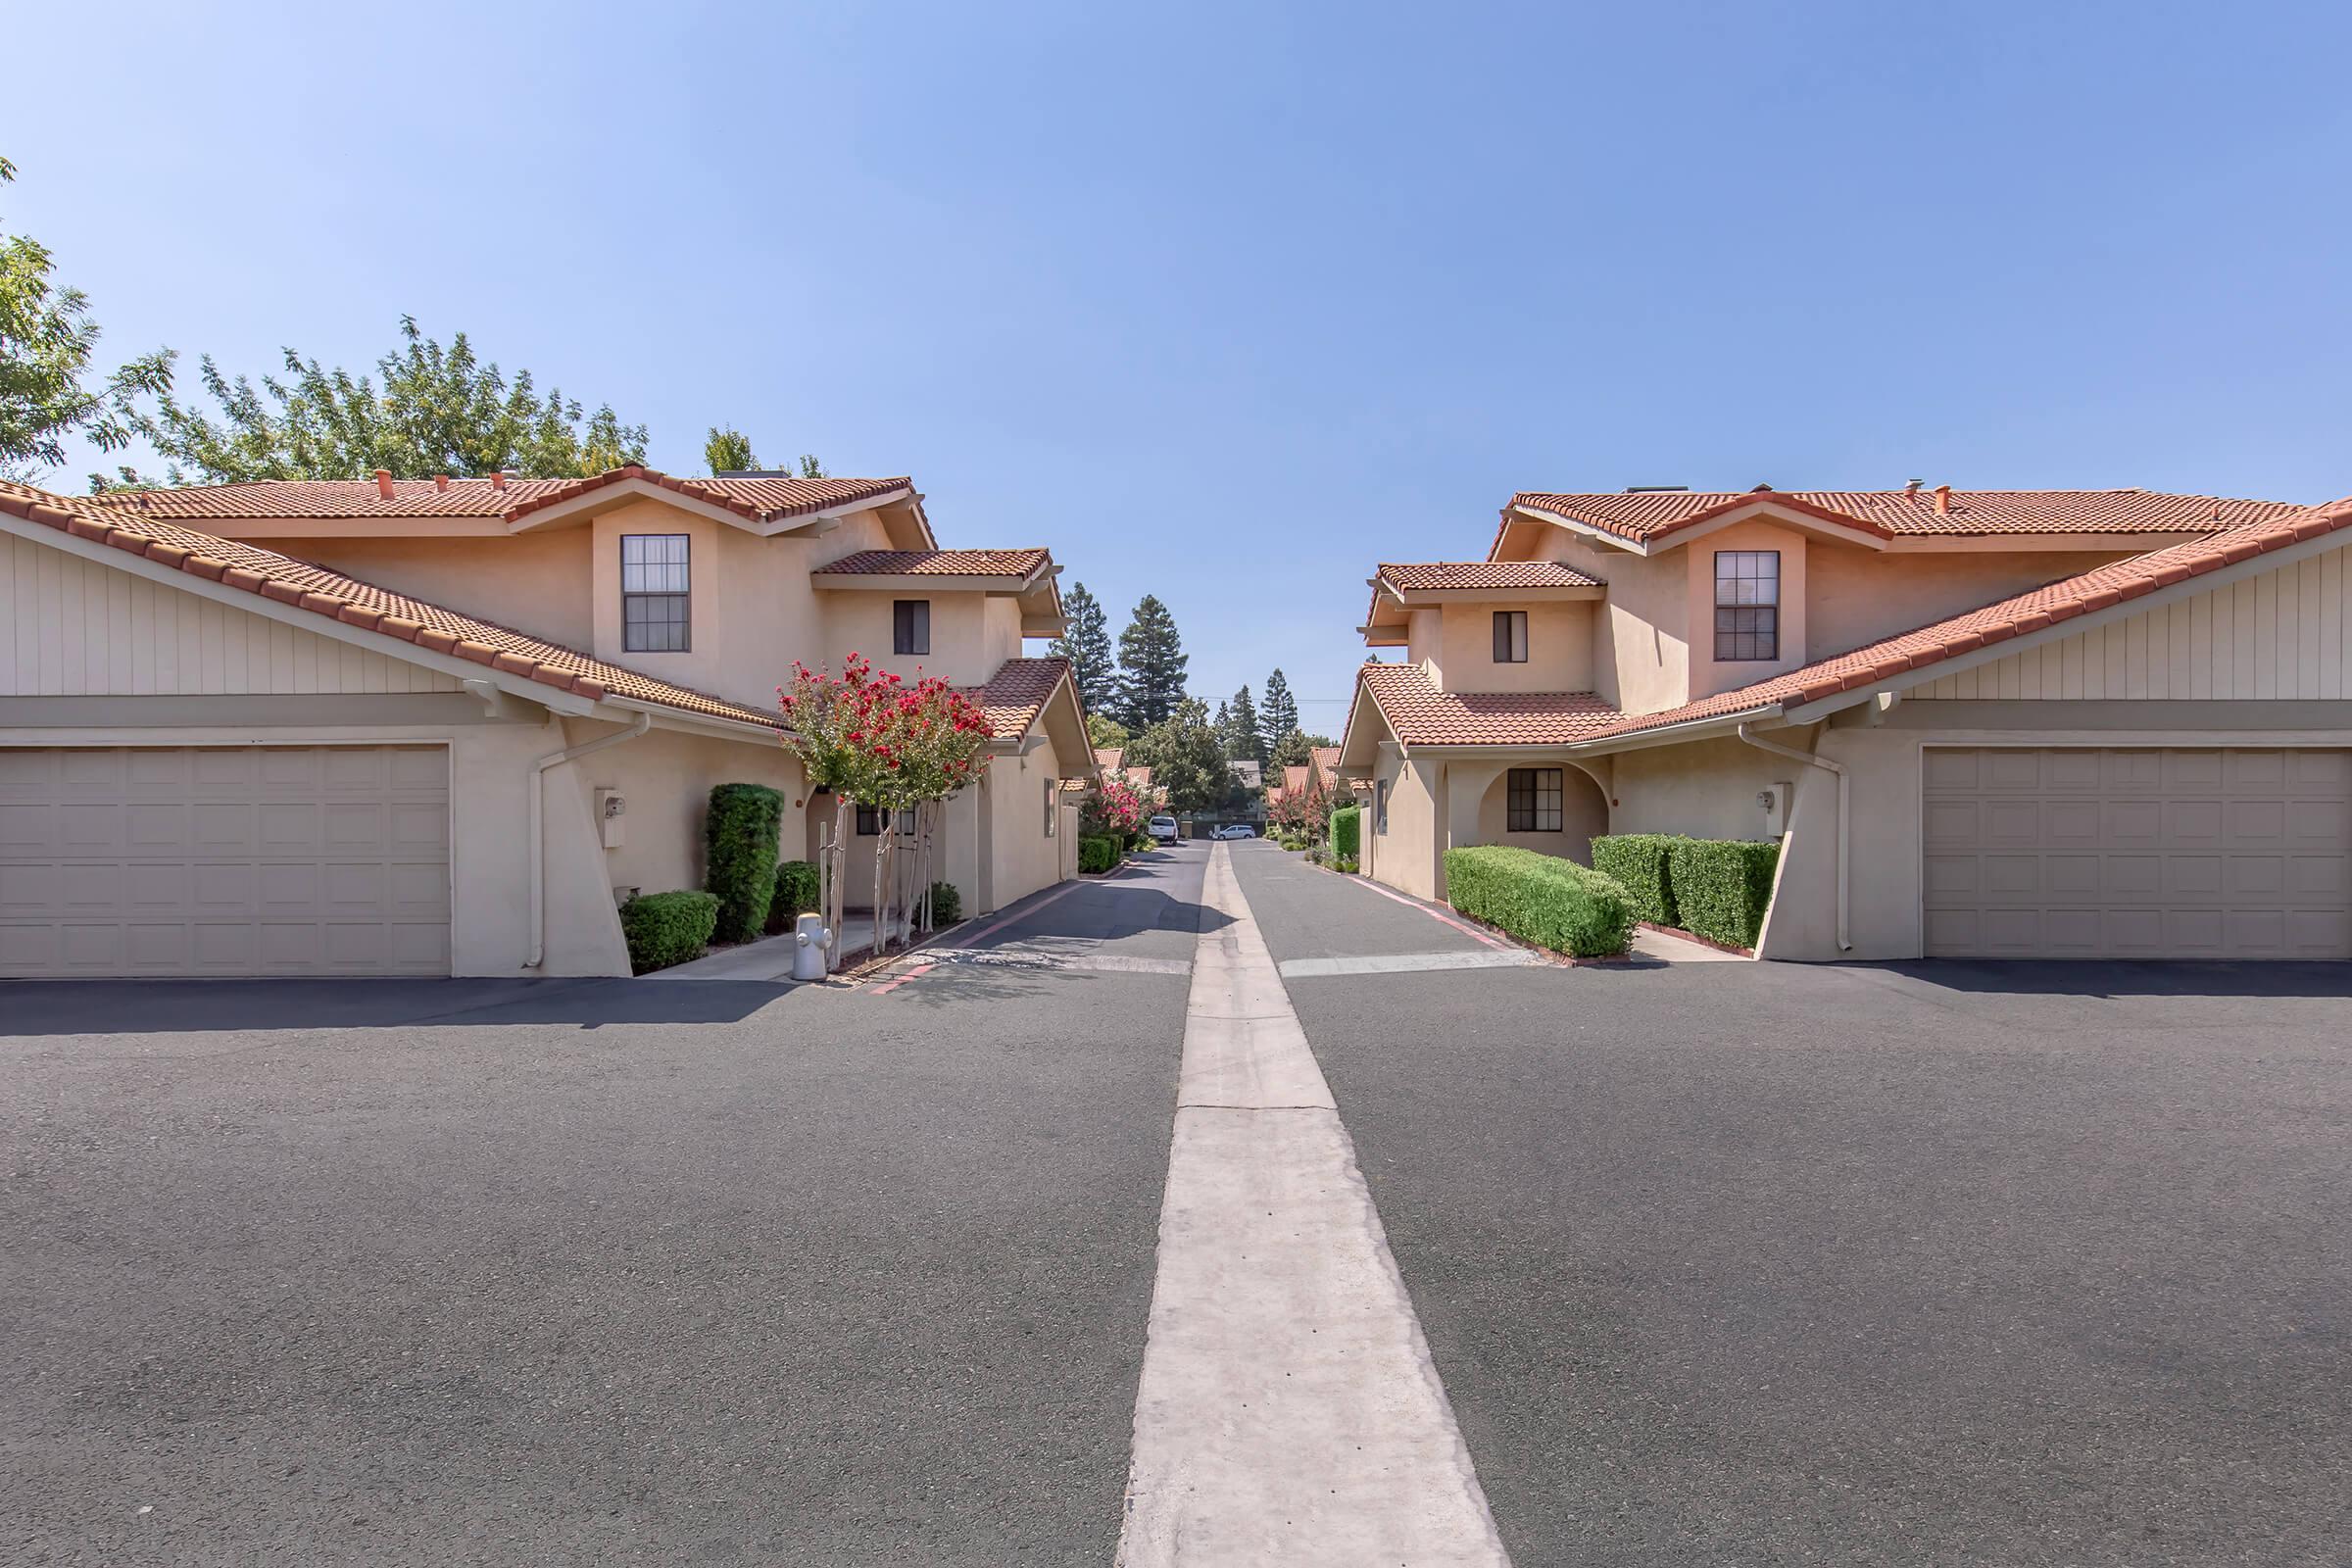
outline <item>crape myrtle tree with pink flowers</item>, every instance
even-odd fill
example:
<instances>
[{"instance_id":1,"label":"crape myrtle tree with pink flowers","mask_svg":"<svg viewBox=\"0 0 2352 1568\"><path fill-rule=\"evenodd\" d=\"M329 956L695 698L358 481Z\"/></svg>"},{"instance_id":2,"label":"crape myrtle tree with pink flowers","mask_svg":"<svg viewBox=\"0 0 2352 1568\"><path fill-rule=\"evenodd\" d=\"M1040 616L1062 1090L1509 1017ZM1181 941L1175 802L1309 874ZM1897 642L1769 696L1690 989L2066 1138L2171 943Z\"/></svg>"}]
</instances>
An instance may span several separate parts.
<instances>
[{"instance_id":1,"label":"crape myrtle tree with pink flowers","mask_svg":"<svg viewBox=\"0 0 2352 1568\"><path fill-rule=\"evenodd\" d=\"M873 904L877 951L930 927L933 858L946 801L972 781L992 728L978 705L935 676L908 683L854 653L846 657L840 676L795 662L793 685L779 690L779 707L788 725L785 744L801 761L811 789L830 788L835 802L835 819L822 865L824 913L830 929L841 931L853 810L860 806L874 808L887 826L876 838ZM911 817L912 878L901 857L903 816Z\"/></svg>"},{"instance_id":2,"label":"crape myrtle tree with pink flowers","mask_svg":"<svg viewBox=\"0 0 2352 1568\"><path fill-rule=\"evenodd\" d=\"M1151 811L1151 803L1130 781L1116 774L1104 774L1089 787L1081 801L1081 830L1089 834L1106 834L1118 837L1122 844L1141 830Z\"/></svg>"}]
</instances>

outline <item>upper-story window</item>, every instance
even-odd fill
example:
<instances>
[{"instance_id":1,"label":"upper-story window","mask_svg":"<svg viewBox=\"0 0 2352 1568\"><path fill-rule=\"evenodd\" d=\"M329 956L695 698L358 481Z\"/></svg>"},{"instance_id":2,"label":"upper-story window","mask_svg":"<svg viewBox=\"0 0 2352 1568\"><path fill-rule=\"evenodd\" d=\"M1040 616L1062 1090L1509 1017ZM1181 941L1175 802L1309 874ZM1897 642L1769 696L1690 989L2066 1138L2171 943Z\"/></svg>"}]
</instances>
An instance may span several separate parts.
<instances>
[{"instance_id":1,"label":"upper-story window","mask_svg":"<svg viewBox=\"0 0 2352 1568\"><path fill-rule=\"evenodd\" d=\"M1719 662L1773 661L1779 659L1780 553L1776 551L1728 551L1715 554L1715 659Z\"/></svg>"},{"instance_id":2,"label":"upper-story window","mask_svg":"<svg viewBox=\"0 0 2352 1568\"><path fill-rule=\"evenodd\" d=\"M1493 618L1494 661L1498 663L1524 662L1528 661L1528 613L1523 611L1494 612Z\"/></svg>"},{"instance_id":3,"label":"upper-story window","mask_svg":"<svg viewBox=\"0 0 2352 1568\"><path fill-rule=\"evenodd\" d=\"M689 537L681 534L662 535L624 535L620 538L623 648L626 652L682 652L690 650L690 601Z\"/></svg>"},{"instance_id":4,"label":"upper-story window","mask_svg":"<svg viewBox=\"0 0 2352 1568\"><path fill-rule=\"evenodd\" d=\"M928 655L930 651L930 602L926 600L900 600L894 602L894 653L898 655Z\"/></svg>"}]
</instances>

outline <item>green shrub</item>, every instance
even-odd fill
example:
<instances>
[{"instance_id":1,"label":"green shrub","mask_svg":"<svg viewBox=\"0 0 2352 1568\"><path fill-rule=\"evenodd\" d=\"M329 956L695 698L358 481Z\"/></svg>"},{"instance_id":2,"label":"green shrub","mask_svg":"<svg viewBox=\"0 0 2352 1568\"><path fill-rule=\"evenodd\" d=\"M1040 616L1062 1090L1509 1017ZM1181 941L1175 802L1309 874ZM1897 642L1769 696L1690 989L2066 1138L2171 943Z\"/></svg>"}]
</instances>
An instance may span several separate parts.
<instances>
[{"instance_id":1,"label":"green shrub","mask_svg":"<svg viewBox=\"0 0 2352 1568\"><path fill-rule=\"evenodd\" d=\"M1632 897L1637 919L1666 926L1681 926L1673 884L1668 870L1671 846L1688 840L1665 834L1619 834L1594 837L1591 847L1592 868L1616 879Z\"/></svg>"},{"instance_id":2,"label":"green shrub","mask_svg":"<svg viewBox=\"0 0 2352 1568\"><path fill-rule=\"evenodd\" d=\"M798 913L817 910L820 895L820 876L817 868L812 862L795 860L781 862L776 869L775 886L765 929L772 934L789 929Z\"/></svg>"},{"instance_id":3,"label":"green shrub","mask_svg":"<svg viewBox=\"0 0 2352 1568\"><path fill-rule=\"evenodd\" d=\"M1078 865L1082 873L1101 873L1110 871L1118 865L1122 858L1121 843L1116 837L1102 835L1087 835L1080 838Z\"/></svg>"},{"instance_id":4,"label":"green shrub","mask_svg":"<svg viewBox=\"0 0 2352 1568\"><path fill-rule=\"evenodd\" d=\"M776 790L753 784L722 784L711 789L706 824L706 889L718 900L717 939L729 942L751 941L763 931L776 888L782 799Z\"/></svg>"},{"instance_id":5,"label":"green shrub","mask_svg":"<svg viewBox=\"0 0 2352 1568\"><path fill-rule=\"evenodd\" d=\"M942 927L960 921L960 894L954 883L942 880L933 883L930 890L931 909L934 925Z\"/></svg>"},{"instance_id":6,"label":"green shrub","mask_svg":"<svg viewBox=\"0 0 2352 1568\"><path fill-rule=\"evenodd\" d=\"M702 955L711 937L720 906L718 898L705 891L683 890L636 897L621 905L619 917L634 973L641 974L692 960Z\"/></svg>"},{"instance_id":7,"label":"green shrub","mask_svg":"<svg viewBox=\"0 0 2352 1568\"><path fill-rule=\"evenodd\" d=\"M1346 806L1336 809L1330 814L1329 841L1335 857L1353 860L1360 853L1360 830L1361 807Z\"/></svg>"},{"instance_id":8,"label":"green shrub","mask_svg":"<svg viewBox=\"0 0 2352 1568\"><path fill-rule=\"evenodd\" d=\"M1672 841L1669 878L1681 927L1707 939L1739 948L1754 948L1770 901L1780 845L1770 842L1677 839Z\"/></svg>"},{"instance_id":9,"label":"green shrub","mask_svg":"<svg viewBox=\"0 0 2352 1568\"><path fill-rule=\"evenodd\" d=\"M1449 901L1456 909L1535 944L1579 956L1612 956L1626 951L1635 920L1632 899L1616 880L1570 860L1518 848L1488 846L1446 851L1445 859Z\"/></svg>"},{"instance_id":10,"label":"green shrub","mask_svg":"<svg viewBox=\"0 0 2352 1568\"><path fill-rule=\"evenodd\" d=\"M1348 874L1356 874L1359 869L1358 861L1351 858L1342 858L1337 860L1335 868L1341 872Z\"/></svg>"}]
</instances>

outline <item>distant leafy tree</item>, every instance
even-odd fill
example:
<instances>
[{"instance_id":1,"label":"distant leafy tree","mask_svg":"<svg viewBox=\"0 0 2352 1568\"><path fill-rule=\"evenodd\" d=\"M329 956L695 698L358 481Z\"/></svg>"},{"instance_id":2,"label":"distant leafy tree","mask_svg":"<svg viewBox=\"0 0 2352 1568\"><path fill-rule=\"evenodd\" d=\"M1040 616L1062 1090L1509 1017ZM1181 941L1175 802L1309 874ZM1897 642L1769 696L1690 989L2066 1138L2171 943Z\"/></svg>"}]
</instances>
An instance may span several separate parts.
<instances>
[{"instance_id":1,"label":"distant leafy tree","mask_svg":"<svg viewBox=\"0 0 2352 1568\"><path fill-rule=\"evenodd\" d=\"M830 476L817 458L813 455L804 453L799 460L800 478L809 480L826 478Z\"/></svg>"},{"instance_id":2,"label":"distant leafy tree","mask_svg":"<svg viewBox=\"0 0 2352 1568\"><path fill-rule=\"evenodd\" d=\"M1090 710L1088 717L1089 745L1098 750L1123 748L1129 743L1130 733L1124 725L1101 711Z\"/></svg>"},{"instance_id":3,"label":"distant leafy tree","mask_svg":"<svg viewBox=\"0 0 2352 1568\"><path fill-rule=\"evenodd\" d=\"M712 476L729 471L754 470L760 466L747 436L731 427L711 426L708 433L705 450L706 461Z\"/></svg>"},{"instance_id":4,"label":"distant leafy tree","mask_svg":"<svg viewBox=\"0 0 2352 1568\"><path fill-rule=\"evenodd\" d=\"M1193 698L1178 698L1168 716L1130 739L1126 764L1152 767L1154 786L1165 790L1172 809L1202 810L1219 807L1236 785L1221 741L1211 726L1205 705Z\"/></svg>"},{"instance_id":5,"label":"distant leafy tree","mask_svg":"<svg viewBox=\"0 0 2352 1568\"><path fill-rule=\"evenodd\" d=\"M30 483L64 461L67 438L84 438L104 452L129 445L144 431L139 399L169 392L173 354L168 349L144 355L94 381L91 364L101 332L82 290L52 283L52 252L28 236L0 234L0 477ZM15 165L0 157L0 185L15 180Z\"/></svg>"},{"instance_id":6,"label":"distant leafy tree","mask_svg":"<svg viewBox=\"0 0 2352 1568\"><path fill-rule=\"evenodd\" d=\"M1171 613L1155 596L1147 594L1138 604L1128 626L1118 638L1120 672L1114 715L1132 731L1144 730L1167 720L1183 698L1188 657L1182 652L1181 639ZM1200 718L1206 727L1205 710Z\"/></svg>"},{"instance_id":7,"label":"distant leafy tree","mask_svg":"<svg viewBox=\"0 0 2352 1568\"><path fill-rule=\"evenodd\" d=\"M1073 678L1083 702L1090 713L1106 712L1118 704L1118 677L1104 614L1099 603L1083 583L1076 583L1063 601L1066 631L1051 645L1053 654L1070 661Z\"/></svg>"},{"instance_id":8,"label":"distant leafy tree","mask_svg":"<svg viewBox=\"0 0 2352 1568\"><path fill-rule=\"evenodd\" d=\"M1301 731L1294 728L1269 752L1266 765L1271 769L1301 765L1309 761L1313 741Z\"/></svg>"},{"instance_id":9,"label":"distant leafy tree","mask_svg":"<svg viewBox=\"0 0 2352 1568\"><path fill-rule=\"evenodd\" d=\"M1259 733L1259 711L1249 687L1246 683L1229 702L1227 721L1221 730L1230 760L1262 762L1265 759L1265 749Z\"/></svg>"},{"instance_id":10,"label":"distant leafy tree","mask_svg":"<svg viewBox=\"0 0 2352 1568\"><path fill-rule=\"evenodd\" d=\"M1263 744L1262 757L1270 758L1288 736L1298 727L1298 709L1283 671L1276 667L1265 682L1257 715L1257 730Z\"/></svg>"},{"instance_id":11,"label":"distant leafy tree","mask_svg":"<svg viewBox=\"0 0 2352 1568\"><path fill-rule=\"evenodd\" d=\"M209 414L178 402L167 388L145 433L170 465L172 482L358 477L381 467L398 475L479 474L511 468L534 476L580 476L646 460L647 427L623 424L608 404L587 415L581 403L554 390L542 397L527 369L509 380L496 364L479 361L464 332L446 346L423 335L413 317L402 317L400 345L376 361L374 378L283 351L283 377L226 377L209 355L200 360L200 380L219 409Z\"/></svg>"}]
</instances>

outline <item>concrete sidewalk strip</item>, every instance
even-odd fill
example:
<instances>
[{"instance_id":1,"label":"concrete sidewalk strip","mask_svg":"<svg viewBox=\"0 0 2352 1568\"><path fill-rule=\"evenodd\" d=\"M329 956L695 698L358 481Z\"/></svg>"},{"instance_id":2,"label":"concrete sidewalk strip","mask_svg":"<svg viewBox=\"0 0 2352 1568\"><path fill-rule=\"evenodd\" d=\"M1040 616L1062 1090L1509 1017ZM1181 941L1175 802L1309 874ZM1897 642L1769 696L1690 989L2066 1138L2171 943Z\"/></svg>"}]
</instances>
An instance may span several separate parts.
<instances>
[{"instance_id":1,"label":"concrete sidewalk strip","mask_svg":"<svg viewBox=\"0 0 2352 1568\"><path fill-rule=\"evenodd\" d=\"M1176 1115L1118 1562L1128 1568L1214 1565L1502 1565L1508 1562L1336 1105L1232 872L1228 850L1218 844L1209 862L1201 903L1223 922L1200 934L1194 964Z\"/></svg>"},{"instance_id":2,"label":"concrete sidewalk strip","mask_svg":"<svg viewBox=\"0 0 2352 1568\"><path fill-rule=\"evenodd\" d=\"M1418 954L1297 958L1280 962L1279 973L1286 979L1540 965L1546 962L1541 955L1524 949L1505 948Z\"/></svg>"}]
</instances>

